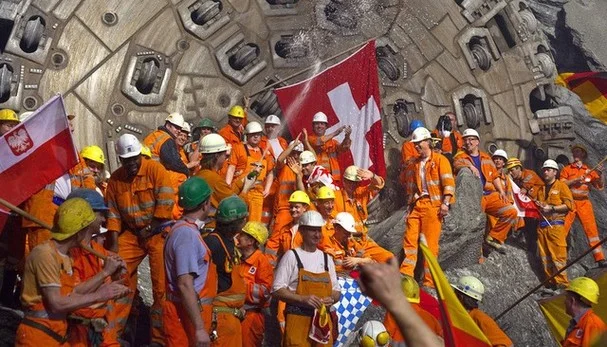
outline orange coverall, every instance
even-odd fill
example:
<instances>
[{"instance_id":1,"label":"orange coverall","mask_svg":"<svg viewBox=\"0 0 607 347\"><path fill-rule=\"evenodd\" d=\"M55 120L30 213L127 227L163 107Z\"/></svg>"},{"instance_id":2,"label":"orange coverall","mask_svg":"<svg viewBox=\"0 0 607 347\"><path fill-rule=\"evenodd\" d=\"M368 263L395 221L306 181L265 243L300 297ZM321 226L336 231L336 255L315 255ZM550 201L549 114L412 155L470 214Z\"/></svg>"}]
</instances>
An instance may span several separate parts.
<instances>
[{"instance_id":1,"label":"orange coverall","mask_svg":"<svg viewBox=\"0 0 607 347\"><path fill-rule=\"evenodd\" d=\"M283 227L291 222L292 218L289 209L290 208L289 201L290 196L297 188L297 178L295 174L288 165L284 165L280 170L278 177L275 181L278 181L278 189L276 195L274 206L274 216L273 233L279 232Z\"/></svg>"},{"instance_id":2,"label":"orange coverall","mask_svg":"<svg viewBox=\"0 0 607 347\"><path fill-rule=\"evenodd\" d=\"M103 340L101 346L120 346L116 329L114 322L117 318L113 309L114 301L110 299L107 303L79 309L71 313L70 317L75 316L87 319L102 318L109 324L103 331L102 336ZM69 251L73 262L73 270L80 282L85 282L103 270L104 262L96 256L80 248L75 248ZM70 333L69 342L71 346L80 346L85 347L93 344L89 339L89 330L93 327L83 324L74 324L70 320ZM103 246L96 242L91 242L90 245L94 250L106 256L110 254Z\"/></svg>"},{"instance_id":3,"label":"orange coverall","mask_svg":"<svg viewBox=\"0 0 607 347\"><path fill-rule=\"evenodd\" d=\"M572 330L561 343L563 347L584 347L599 346L591 343L595 342L603 334L607 333L607 326L599 316L594 313L592 309L588 309L583 315Z\"/></svg>"},{"instance_id":4,"label":"orange coverall","mask_svg":"<svg viewBox=\"0 0 607 347\"><path fill-rule=\"evenodd\" d=\"M288 250L300 247L303 242L302 236L298 231L298 225L294 225L292 221L285 225L279 230L272 233L266 243L264 252L270 263L274 267L276 267L280 259Z\"/></svg>"},{"instance_id":5,"label":"orange coverall","mask_svg":"<svg viewBox=\"0 0 607 347\"><path fill-rule=\"evenodd\" d=\"M538 231L538 247L540 258L541 258L546 278L550 277L567 264L567 232L564 227L566 213L554 213L544 214L550 224L544 220L540 220ZM542 187L538 192L538 200L542 203L550 205L559 205L564 204L568 207L570 211L574 210L574 206L572 194L570 190L566 184L560 180L556 180L550 188L549 194L546 194L546 186ZM562 272L553 279L552 283L564 285L568 284L568 280L566 272Z\"/></svg>"},{"instance_id":6,"label":"orange coverall","mask_svg":"<svg viewBox=\"0 0 607 347\"><path fill-rule=\"evenodd\" d=\"M419 152L415 148L414 144L410 141L407 140L403 142L401 149L401 168L399 176L399 182L404 185L405 183L405 172L407 168L412 161L420 156Z\"/></svg>"},{"instance_id":7,"label":"orange coverall","mask_svg":"<svg viewBox=\"0 0 607 347\"><path fill-rule=\"evenodd\" d=\"M24 275L24 286L35 285L36 289L25 287L21 298L26 309L24 318L17 330L15 340L16 347L66 346L68 324L65 314L54 314L46 310L39 285L47 285L38 273L43 268L44 276L48 277L48 272L58 270L60 283L60 294L67 297L78 283L78 279L72 270L70 257L60 255L53 241L47 241L39 246L46 248L46 252L40 248L31 252L26 261ZM55 332L55 338L47 333L26 323L33 322L44 326ZM41 261L46 265L40 265Z\"/></svg>"},{"instance_id":8,"label":"orange coverall","mask_svg":"<svg viewBox=\"0 0 607 347\"><path fill-rule=\"evenodd\" d=\"M279 187L279 183L276 178L277 174L284 165L276 162L275 169L275 178L272 185L271 189L268 195L264 199L262 217L262 221L266 226L270 226L273 216L273 212L275 201L276 195L278 191ZM267 136L263 135L261 139L259 146L264 149L270 145ZM284 151L288 146L287 140L279 136L277 138L280 145ZM279 154L274 153L275 162L278 158Z\"/></svg>"},{"instance_id":9,"label":"orange coverall","mask_svg":"<svg viewBox=\"0 0 607 347\"><path fill-rule=\"evenodd\" d=\"M225 140L227 144L231 144L234 147L242 143L243 138L243 134L236 132L230 124L226 124L225 126L218 131L218 134L222 136Z\"/></svg>"},{"instance_id":10,"label":"orange coverall","mask_svg":"<svg viewBox=\"0 0 607 347\"><path fill-rule=\"evenodd\" d=\"M261 222L264 199L263 194L265 187L266 181L269 177L268 175L272 173L271 177L273 178L274 160L271 148L262 159L264 149L260 147L254 148L242 143L232 148L232 153L229 160L229 164L236 167L233 182L240 181L255 168L255 164L261 163L262 167L261 171L257 177L255 185L247 192L245 201L247 201L249 212L249 221L257 221Z\"/></svg>"},{"instance_id":11,"label":"orange coverall","mask_svg":"<svg viewBox=\"0 0 607 347\"><path fill-rule=\"evenodd\" d=\"M258 249L246 259L243 259L239 267L240 274L244 281L246 289L246 294L244 308L246 312L245 317L241 324L243 340L243 347L262 347L265 325L263 309L269 307L271 290L273 279L273 268L262 252Z\"/></svg>"},{"instance_id":12,"label":"orange coverall","mask_svg":"<svg viewBox=\"0 0 607 347\"><path fill-rule=\"evenodd\" d=\"M350 268L346 268L343 262L347 257L366 258L372 259L376 262L384 263L395 256L389 251L380 246L368 236L364 235L355 239L354 237L348 237L347 247L340 243L334 235L329 237L323 237L318 245L319 249L333 257L337 274L345 273L354 269Z\"/></svg>"},{"instance_id":13,"label":"orange coverall","mask_svg":"<svg viewBox=\"0 0 607 347\"><path fill-rule=\"evenodd\" d=\"M181 297L179 293L171 291L167 282L166 290L167 296L163 308L163 325L166 343L166 347L179 347L193 345L194 341L189 339L195 336L195 328L192 323L185 308L181 304ZM204 285L198 294L201 318L202 318L205 330L210 334L211 333L212 307L211 303L217 292L217 271L216 267L211 261L211 256L210 251L204 242L201 235L199 237L202 244L206 249L207 252L202 260L208 264L207 276ZM175 229L179 222L175 222L171 230ZM181 223L187 223L185 220Z\"/></svg>"},{"instance_id":14,"label":"orange coverall","mask_svg":"<svg viewBox=\"0 0 607 347\"><path fill-rule=\"evenodd\" d=\"M354 191L351 197L346 189L342 189L340 195L336 194L335 205L335 209L340 212L342 211L350 213L355 218L355 227L357 231L366 234L368 230L366 223L368 216L368 211L367 207L368 203L377 193L380 190L385 186L385 181L379 176L375 176L380 179L380 183L376 184L373 180L368 184L359 185Z\"/></svg>"},{"instance_id":15,"label":"orange coverall","mask_svg":"<svg viewBox=\"0 0 607 347\"><path fill-rule=\"evenodd\" d=\"M494 320L485 313L478 309L473 309L468 313L483 333L488 339L492 346L504 346L508 347L513 346L513 344L509 337L505 334Z\"/></svg>"},{"instance_id":16,"label":"orange coverall","mask_svg":"<svg viewBox=\"0 0 607 347\"><path fill-rule=\"evenodd\" d=\"M417 303L410 303L413 309L430 329L433 333L442 338L443 336L443 331L442 327L437 319L430 313L424 309ZM390 313L386 313L385 318L383 323L393 343L402 343L406 342L394 318Z\"/></svg>"},{"instance_id":17,"label":"orange coverall","mask_svg":"<svg viewBox=\"0 0 607 347\"><path fill-rule=\"evenodd\" d=\"M316 152L317 164L327 169L331 174L335 182L341 182L341 171L338 160L338 154L348 149L348 148L338 143L335 139L331 139L323 143L321 137L311 134L309 136L309 142L315 151Z\"/></svg>"},{"instance_id":18,"label":"orange coverall","mask_svg":"<svg viewBox=\"0 0 607 347\"><path fill-rule=\"evenodd\" d=\"M448 159L439 153L432 152L424 167L427 194L423 193L423 182L420 174L421 158L414 159L406 172L405 194L409 200L410 212L407 217L403 245L405 256L400 268L401 273L413 276L418 257L418 249L420 234L425 235L428 247L437 258L439 251L439 242L443 219L438 216L445 196L451 196L450 203L455 202L455 182ZM424 262L424 285L433 287L433 281L426 262Z\"/></svg>"},{"instance_id":19,"label":"orange coverall","mask_svg":"<svg viewBox=\"0 0 607 347\"><path fill-rule=\"evenodd\" d=\"M212 190L210 201L212 209L209 215L211 222L206 224L205 228L215 228L215 213L220 201L227 197L234 195L239 195L244 198L243 194L239 194L242 188L242 183L237 182L233 182L232 187L227 184L224 177L220 176L217 172L207 169L201 169L195 176L202 178L208 183Z\"/></svg>"},{"instance_id":20,"label":"orange coverall","mask_svg":"<svg viewBox=\"0 0 607 347\"><path fill-rule=\"evenodd\" d=\"M128 286L132 291L130 295L116 300L115 307L117 318L116 322L118 334L122 334L128 318L137 286L137 268L147 254L149 258L154 302L151 309L151 326L152 342L163 343L162 312L165 290L164 258L163 254L164 242L164 235L158 233L147 238L140 237L139 232L150 225L154 219L163 220L171 220L175 195L170 176L161 163L151 160L142 160L140 169L134 178L128 178L126 172L123 167L116 170L109 179L106 195L106 199L109 209L107 221L108 232L119 232L118 243L118 254L125 261L129 277Z\"/></svg>"},{"instance_id":21,"label":"orange coverall","mask_svg":"<svg viewBox=\"0 0 607 347\"><path fill-rule=\"evenodd\" d=\"M573 163L561 169L560 180L565 181L585 176L590 182L581 182L571 185L570 189L574 200L575 210L569 213L566 218L564 228L568 234L576 217L578 217L580 221L587 238L589 246L592 247L600 241L599 235L592 204L589 198L589 193L591 184L595 189L602 190L604 187L603 178L595 170L586 175L586 171L590 169L584 164L579 168ZM597 247L592 253L596 262L606 259L601 247Z\"/></svg>"},{"instance_id":22,"label":"orange coverall","mask_svg":"<svg viewBox=\"0 0 607 347\"><path fill-rule=\"evenodd\" d=\"M493 183L494 180L500 176L490 156L484 152L480 152L481 168L479 170L486 180L483 190L483 195L481 201L481 208L487 214L496 217L499 221L490 229L488 235L502 244L506 239L510 230L517 226L518 218L518 214L516 209L512 204L502 201ZM454 158L453 166L455 175L463 168L475 166L472 157L461 150Z\"/></svg>"}]
</instances>

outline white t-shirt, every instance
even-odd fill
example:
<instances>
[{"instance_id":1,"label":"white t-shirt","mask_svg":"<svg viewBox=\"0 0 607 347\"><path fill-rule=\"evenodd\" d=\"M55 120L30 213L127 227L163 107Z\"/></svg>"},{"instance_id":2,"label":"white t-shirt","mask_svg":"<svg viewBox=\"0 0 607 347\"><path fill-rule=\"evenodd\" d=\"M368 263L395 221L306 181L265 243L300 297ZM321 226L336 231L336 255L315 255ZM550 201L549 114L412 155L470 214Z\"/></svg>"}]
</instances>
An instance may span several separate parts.
<instances>
[{"instance_id":1,"label":"white t-shirt","mask_svg":"<svg viewBox=\"0 0 607 347\"><path fill-rule=\"evenodd\" d=\"M282 288L286 288L295 293L298 282L298 273L299 271L295 254L290 250L283 255L283 256L274 274L274 280L272 288L272 293ZM321 273L325 272L325 268L323 252L317 249L314 253L305 251L300 248L296 248L297 253L302 263L305 270L314 273ZM334 262L331 256L327 256L329 275L331 280L333 292L341 290L336 274Z\"/></svg>"},{"instance_id":2,"label":"white t-shirt","mask_svg":"<svg viewBox=\"0 0 607 347\"><path fill-rule=\"evenodd\" d=\"M419 168L419 172L420 178L422 185L422 187L420 195L423 196L429 195L428 191L428 187L426 179L426 173L425 166L429 158L428 156L427 158L421 159Z\"/></svg>"},{"instance_id":3,"label":"white t-shirt","mask_svg":"<svg viewBox=\"0 0 607 347\"><path fill-rule=\"evenodd\" d=\"M273 139L269 139L268 141L270 144L276 161L278 158L283 151L283 149L277 137Z\"/></svg>"}]
</instances>

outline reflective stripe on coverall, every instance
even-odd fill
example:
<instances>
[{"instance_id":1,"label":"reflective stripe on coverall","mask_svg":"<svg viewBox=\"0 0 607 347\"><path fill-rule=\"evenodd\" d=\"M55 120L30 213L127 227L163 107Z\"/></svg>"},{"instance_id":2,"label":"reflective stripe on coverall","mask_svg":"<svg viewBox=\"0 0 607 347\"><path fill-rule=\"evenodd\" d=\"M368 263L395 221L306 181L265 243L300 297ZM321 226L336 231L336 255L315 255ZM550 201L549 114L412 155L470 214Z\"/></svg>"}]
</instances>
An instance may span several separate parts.
<instances>
[{"instance_id":1,"label":"reflective stripe on coverall","mask_svg":"<svg viewBox=\"0 0 607 347\"><path fill-rule=\"evenodd\" d=\"M33 305L27 308L25 312L25 319L29 320L42 325L64 338L65 342L60 342L45 332L37 328L27 325L22 322L18 327L15 339L15 347L38 347L42 346L47 347L64 346L68 346L67 337L68 324L65 314L59 314L55 315L46 310L44 304L44 300ZM62 266L60 272L61 287L60 292L61 296L66 296L70 294L78 283L78 279L73 272L69 273ZM56 248L56 244L52 241L45 241L51 243L51 247L55 250L54 256L56 261L62 265L62 260Z\"/></svg>"},{"instance_id":2,"label":"reflective stripe on coverall","mask_svg":"<svg viewBox=\"0 0 607 347\"><path fill-rule=\"evenodd\" d=\"M493 319L479 309L472 309L469 313L470 316L490 342L492 346L500 346L502 345L508 347L513 346L511 339L507 336Z\"/></svg>"},{"instance_id":3,"label":"reflective stripe on coverall","mask_svg":"<svg viewBox=\"0 0 607 347\"><path fill-rule=\"evenodd\" d=\"M244 281L239 270L240 264L236 263L237 260L230 254L222 239L217 234L213 233L206 237L215 237L220 243L225 253L226 260L226 264L215 264L216 267L223 265L231 277L231 287L222 292L218 292L212 303L213 307L213 317L212 322L216 324L216 329L218 338L212 342L212 346L216 346L229 347L242 345L242 332L240 311L245 302L245 296L246 290Z\"/></svg>"},{"instance_id":4,"label":"reflective stripe on coverall","mask_svg":"<svg viewBox=\"0 0 607 347\"><path fill-rule=\"evenodd\" d=\"M592 247L600 241L599 235L592 203L589 198L590 185L599 190L603 190L603 180L602 176L598 175L596 171L593 171L586 177L590 179L590 182L580 182L570 186L575 206L575 211L569 212L565 220L565 230L569 233L576 216L579 220L587 237L589 247ZM585 164L578 168L574 163L562 168L560 175L560 179L564 181L586 176L586 171L590 169ZM592 253L594 258L597 262L605 259L603 251L601 247L597 247Z\"/></svg>"},{"instance_id":5,"label":"reflective stripe on coverall","mask_svg":"<svg viewBox=\"0 0 607 347\"><path fill-rule=\"evenodd\" d=\"M290 207L289 200L290 196L297 188L297 179L295 174L288 165L283 165L279 172L277 180L279 185L275 200L274 209L274 215L273 234L281 230L285 225L289 224L292 220L290 213Z\"/></svg>"},{"instance_id":6,"label":"reflective stripe on coverall","mask_svg":"<svg viewBox=\"0 0 607 347\"><path fill-rule=\"evenodd\" d=\"M268 260L261 251L258 249L246 259L243 259L239 267L240 273L244 281L246 288L246 295L244 307L246 313L244 319L241 323L243 342L242 347L262 347L265 324L263 309L269 306L270 295L273 278L273 269Z\"/></svg>"},{"instance_id":7,"label":"reflective stripe on coverall","mask_svg":"<svg viewBox=\"0 0 607 347\"><path fill-rule=\"evenodd\" d=\"M317 165L322 166L328 170L332 176L335 182L341 182L341 171L338 160L338 154L344 150L341 145L334 139L329 140L323 144L321 138L321 137L311 134L309 136L309 142L313 147L316 153Z\"/></svg>"},{"instance_id":8,"label":"reflective stripe on coverall","mask_svg":"<svg viewBox=\"0 0 607 347\"><path fill-rule=\"evenodd\" d=\"M186 310L181 304L182 301L179 292L171 292L168 281L166 287L167 298L164 302L163 311L163 325L166 347L174 347L191 346L195 344L195 328L190 319ZM200 241L207 251L203 260L208 266L207 277L203 286L198 295L198 301L201 317L203 321L204 327L208 334L211 334L212 309L212 301L217 293L217 273L215 265L211 261L210 251L204 242L202 236L198 236ZM188 224L197 230L196 225L186 220L180 220L173 225L171 231L182 225Z\"/></svg>"},{"instance_id":9,"label":"reflective stripe on coverall","mask_svg":"<svg viewBox=\"0 0 607 347\"><path fill-rule=\"evenodd\" d=\"M551 225L547 225L545 221L541 220L538 229L538 250L543 266L546 278L550 277L567 264L567 233L564 226L565 213L551 213L545 215ZM556 180L551 187L547 199L545 196L546 187L542 187L538 193L538 200L549 205L558 205L565 204L571 212L574 208L572 195L570 190L566 184L560 180ZM564 285L568 284L568 280L566 271L556 276L552 281L553 284L559 284Z\"/></svg>"},{"instance_id":10,"label":"reflective stripe on coverall","mask_svg":"<svg viewBox=\"0 0 607 347\"><path fill-rule=\"evenodd\" d=\"M288 224L282 227L282 229L277 232L273 232L267 242L266 241L264 252L270 263L274 267L276 267L280 259L288 250L300 247L303 243L303 239L301 235L298 231L298 226L293 224L291 221Z\"/></svg>"},{"instance_id":11,"label":"reflective stripe on coverall","mask_svg":"<svg viewBox=\"0 0 607 347\"><path fill-rule=\"evenodd\" d=\"M283 347L294 346L299 346L303 347L312 346L333 346L333 333L327 344L323 345L312 340L308 337L314 313L313 307L301 307L287 304L286 313L286 328L283 337ZM327 253L322 254L324 255L325 272L319 273L313 273L305 270L296 250L293 250L298 266L298 283L295 293L302 296L314 295L320 298L331 297L332 293L332 284L328 268ZM333 330L333 325L330 321L329 325Z\"/></svg>"},{"instance_id":12,"label":"reflective stripe on coverall","mask_svg":"<svg viewBox=\"0 0 607 347\"><path fill-rule=\"evenodd\" d=\"M434 255L438 258L439 248L439 242L442 225L442 219L439 215L441 205L445 196L451 196L450 203L455 202L455 182L448 159L439 153L432 152L424 166L426 183L428 195L421 196L423 188L423 183L419 174L421 162L420 157L411 163L406 173L405 182L406 195L413 201L411 210L407 217L403 245L405 256L400 268L401 273L412 276L418 259L418 249L420 233L426 237L427 245ZM435 287L426 262L424 262L424 277L423 284L430 287Z\"/></svg>"},{"instance_id":13,"label":"reflective stripe on coverall","mask_svg":"<svg viewBox=\"0 0 607 347\"><path fill-rule=\"evenodd\" d=\"M607 333L607 326L599 316L594 313L592 309L588 309L583 315L566 337L561 343L563 347L582 347L599 346L594 344L601 335Z\"/></svg>"},{"instance_id":14,"label":"reflective stripe on coverall","mask_svg":"<svg viewBox=\"0 0 607 347\"><path fill-rule=\"evenodd\" d=\"M263 207L262 212L262 221L267 227L271 224L273 217L274 206L277 193L279 189L279 184L278 179L276 179L277 174L275 174L275 178L272 185L269 193L264 199ZM267 137L268 136L263 135L261 139L259 146L264 149L268 146L272 147ZM281 147L284 151L288 146L287 140L279 136L277 138ZM276 163L275 168L276 173L280 172L283 166L287 166L283 163ZM278 158L279 154L274 152L275 163Z\"/></svg>"},{"instance_id":15,"label":"reflective stripe on coverall","mask_svg":"<svg viewBox=\"0 0 607 347\"><path fill-rule=\"evenodd\" d=\"M424 309L417 303L409 303L413 309L435 335L443 337L443 330L441 325L437 319L430 313ZM386 313L383 323L387 331L390 335L391 340L392 344L401 344L406 347L405 340L394 318L390 313Z\"/></svg>"}]
</instances>

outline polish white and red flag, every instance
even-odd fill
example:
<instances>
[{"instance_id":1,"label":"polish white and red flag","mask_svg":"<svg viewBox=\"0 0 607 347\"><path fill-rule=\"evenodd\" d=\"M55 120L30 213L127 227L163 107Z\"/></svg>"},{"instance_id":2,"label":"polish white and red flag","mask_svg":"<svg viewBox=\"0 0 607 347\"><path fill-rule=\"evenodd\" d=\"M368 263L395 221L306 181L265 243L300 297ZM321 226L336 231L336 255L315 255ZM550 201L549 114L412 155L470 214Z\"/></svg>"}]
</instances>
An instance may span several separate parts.
<instances>
[{"instance_id":1,"label":"polish white and red flag","mask_svg":"<svg viewBox=\"0 0 607 347\"><path fill-rule=\"evenodd\" d=\"M14 205L19 205L47 185L63 175L78 163L78 155L71 134L62 97L58 95L52 98L21 123L16 126L0 138L0 180L2 187L0 191L0 197ZM7 216L6 208L0 205L0 231L3 224L2 218Z\"/></svg>"},{"instance_id":2,"label":"polish white and red flag","mask_svg":"<svg viewBox=\"0 0 607 347\"><path fill-rule=\"evenodd\" d=\"M385 177L386 170L384 156L383 135L380 108L379 82L375 52L375 41L370 41L348 58L304 81L275 90L278 101L287 122L290 133L294 138L304 127L311 133L312 121L314 114L321 111L328 116L329 127L325 133L329 134L342 126L352 126L351 136L352 144L349 151L340 156L339 160L342 171L348 166L353 164L362 168L368 169L377 174ZM340 143L344 136L343 132L335 138Z\"/></svg>"}]
</instances>

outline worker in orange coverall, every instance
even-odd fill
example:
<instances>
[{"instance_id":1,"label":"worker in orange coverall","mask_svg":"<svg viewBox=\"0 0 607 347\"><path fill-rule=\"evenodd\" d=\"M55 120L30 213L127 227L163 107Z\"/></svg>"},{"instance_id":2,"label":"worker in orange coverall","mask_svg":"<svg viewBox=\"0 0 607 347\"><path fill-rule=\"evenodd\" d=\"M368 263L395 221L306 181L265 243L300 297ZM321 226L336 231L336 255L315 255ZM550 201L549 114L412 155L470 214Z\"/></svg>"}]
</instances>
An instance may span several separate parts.
<instances>
[{"instance_id":1,"label":"worker in orange coverall","mask_svg":"<svg viewBox=\"0 0 607 347\"><path fill-rule=\"evenodd\" d=\"M128 284L133 294L116 301L115 306L117 316L116 325L120 335L124 329L132 306L134 294L137 288L137 269L142 260L148 255L150 264L153 296L154 300L151 309L151 343L164 344L162 321L162 309L165 296L165 282L163 248L166 231L164 226L172 217L173 205L176 198L170 175L159 162L152 160L143 160L141 155L142 145L133 134L124 134L117 140L116 151L122 166L113 173L108 183L106 199L109 210L107 222L107 228L109 232L108 247L111 251L117 252L127 264Z\"/></svg>"},{"instance_id":2,"label":"worker in orange coverall","mask_svg":"<svg viewBox=\"0 0 607 347\"><path fill-rule=\"evenodd\" d=\"M277 177L283 165L278 160L282 153L288 146L288 141L283 137L279 136L281 129L281 119L275 115L268 115L264 121L264 134L261 139L259 146L264 149L270 147L276 164L275 169ZM274 180L268 195L264 199L262 218L262 222L269 227L272 220L276 194L279 188L278 178Z\"/></svg>"},{"instance_id":3,"label":"worker in orange coverall","mask_svg":"<svg viewBox=\"0 0 607 347\"><path fill-rule=\"evenodd\" d=\"M412 308L422 319L427 326L431 329L433 333L442 338L444 336L442 327L438 320L430 313L420 306L420 289L418 284L412 276L404 275L401 280L401 288ZM393 345L398 346L405 345L405 340L396 323L395 318L389 313L387 312L383 323L391 337Z\"/></svg>"},{"instance_id":4,"label":"worker in orange coverall","mask_svg":"<svg viewBox=\"0 0 607 347\"><path fill-rule=\"evenodd\" d=\"M336 211L342 211L349 212L354 218L356 222L356 229L358 233L366 234L368 230L366 223L368 216L368 211L367 206L370 200L385 186L385 182L383 178L368 170L352 165L347 168L344 172L343 179L343 187L340 196L336 196L335 207Z\"/></svg>"},{"instance_id":5,"label":"worker in orange coverall","mask_svg":"<svg viewBox=\"0 0 607 347\"><path fill-rule=\"evenodd\" d=\"M79 283L79 279L74 270L71 258L67 255L71 249L77 248L93 231L99 229L102 221L95 213L89 204L83 198L70 198L58 208L54 226L51 235L52 239L41 244L32 250L26 260L24 275L24 286L21 298L25 311L25 315L16 332L15 346L37 347L42 346L65 346L68 339L67 333L68 327L67 315L77 309L119 298L128 294L130 289L116 282L105 283L106 278L118 272L123 264L117 256L108 256L102 270L87 281ZM86 345L86 340L80 342Z\"/></svg>"},{"instance_id":6,"label":"worker in orange coverall","mask_svg":"<svg viewBox=\"0 0 607 347\"><path fill-rule=\"evenodd\" d=\"M332 236L324 237L319 244L318 248L333 257L338 276L358 268L360 265L373 262L386 262L394 256L391 252L387 251L376 243L369 237L365 234L355 240L352 236L358 232L355 228L356 221L350 213L346 212L338 212L333 221L335 232Z\"/></svg>"},{"instance_id":7,"label":"worker in orange coverall","mask_svg":"<svg viewBox=\"0 0 607 347\"><path fill-rule=\"evenodd\" d=\"M485 291L484 285L475 276L463 276L458 279L457 284L451 286L455 289L455 293L458 298L471 317L489 341L493 347L510 347L514 345L511 340L491 317L479 309L479 302L481 302Z\"/></svg>"},{"instance_id":8,"label":"worker in orange coverall","mask_svg":"<svg viewBox=\"0 0 607 347\"><path fill-rule=\"evenodd\" d=\"M351 127L342 126L334 132L330 134L325 134L328 127L328 118L323 112L319 112L314 115L312 122L313 133L309 137L309 142L313 147L316 154L318 165L322 166L330 172L336 182L341 182L341 171L338 160L338 155L350 148L351 142L350 135L352 130ZM345 135L343 141L339 144L334 138L343 132Z\"/></svg>"},{"instance_id":9,"label":"worker in orange coverall","mask_svg":"<svg viewBox=\"0 0 607 347\"><path fill-rule=\"evenodd\" d=\"M404 185L405 183L405 171L411 162L411 161L420 156L415 147L411 141L405 140L402 145L401 150L401 170L399 176L399 182ZM424 124L422 120L413 119L409 125L409 133L412 134L417 128L424 127Z\"/></svg>"},{"instance_id":10,"label":"worker in orange coverall","mask_svg":"<svg viewBox=\"0 0 607 347\"><path fill-rule=\"evenodd\" d=\"M73 312L68 316L69 328L69 345L74 346L120 346L116 329L114 322L116 318L113 308L114 304L113 299L107 302L79 309ZM80 282L84 282L104 271L104 261L97 256L81 248L74 248L69 251L73 262L72 267ZM95 213L98 220L103 224L106 220L108 209L104 202L103 198L99 192L91 189L76 189L71 192L67 200L78 197L87 201ZM127 268L124 261L104 248L103 243L96 242L93 238L101 233L100 229L95 230L91 228L83 242L100 254L106 257L110 256L120 260L121 266L121 271L114 274L113 279L117 280L123 278L120 273ZM111 282L110 278L106 278L105 283Z\"/></svg>"},{"instance_id":11,"label":"worker in orange coverall","mask_svg":"<svg viewBox=\"0 0 607 347\"><path fill-rule=\"evenodd\" d=\"M420 127L414 131L411 142L415 144L416 149L420 153L420 157L414 160L407 169L405 179L405 190L408 201L409 211L406 221L406 228L403 243L405 257L400 268L402 274L413 276L418 259L418 249L421 233L425 236L428 247L437 258L439 251L439 242L443 219L449 212L450 205L454 202L455 188L455 183L448 159L442 155L433 151L431 145L432 141L430 132L426 128ZM426 263L424 261L424 285L433 287L434 283Z\"/></svg>"},{"instance_id":12,"label":"worker in orange coverall","mask_svg":"<svg viewBox=\"0 0 607 347\"><path fill-rule=\"evenodd\" d=\"M269 309L271 288L273 280L273 268L269 261L260 250L259 247L264 245L268 237L268 230L262 222L248 221L237 236L237 247L241 254L241 263L239 269L241 275L244 280L246 289L246 295L244 309L246 311L244 319L241 323L243 340L242 347L262 347L265 326L264 313L264 309Z\"/></svg>"},{"instance_id":13,"label":"worker in orange coverall","mask_svg":"<svg viewBox=\"0 0 607 347\"><path fill-rule=\"evenodd\" d=\"M212 264L210 251L204 242L200 233L210 210L211 187L204 180L198 177L191 177L180 186L178 202L184 210L182 218L174 223L166 238L165 245L166 297L163 308L163 326L167 347L196 346L210 346L211 339L215 337L211 335L212 307L211 303L217 292L217 268Z\"/></svg>"},{"instance_id":14,"label":"worker in orange coverall","mask_svg":"<svg viewBox=\"0 0 607 347\"><path fill-rule=\"evenodd\" d=\"M554 160L548 159L543 164L542 168L544 181L546 185L538 191L537 200L538 208L544 219L539 221L538 236L538 248L545 276L549 278L566 265L567 261L567 232L564 227L566 214L575 209L572 194L568 187L564 182L557 179L558 176L559 166ZM566 272L561 272L552 279L546 286L547 290L563 289L567 286L568 280Z\"/></svg>"},{"instance_id":15,"label":"worker in orange coverall","mask_svg":"<svg viewBox=\"0 0 607 347\"><path fill-rule=\"evenodd\" d=\"M586 147L576 144L571 147L574 162L562 168L560 175L560 180L564 181L569 187L574 198L575 211L570 212L567 216L565 222L565 230L569 233L572 225L577 216L580 221L587 238L589 247L592 247L600 241L598 230L592 203L589 198L589 193L591 186L599 190L604 189L604 183L602 175L603 166L602 165L592 170L583 162L588 156ZM597 247L592 253L597 265L602 268L607 268L607 263L604 253L601 247Z\"/></svg>"},{"instance_id":16,"label":"worker in orange coverall","mask_svg":"<svg viewBox=\"0 0 607 347\"><path fill-rule=\"evenodd\" d=\"M599 293L599 286L595 281L587 277L579 277L572 280L570 284L566 289L565 304L565 312L572 317L564 339L560 344L564 347L582 347L599 346L599 338L607 333L607 326L603 320L593 311L592 305L598 305Z\"/></svg>"},{"instance_id":17,"label":"worker in orange coverall","mask_svg":"<svg viewBox=\"0 0 607 347\"><path fill-rule=\"evenodd\" d=\"M470 169L475 176L479 178L483 191L483 195L481 201L481 208L486 214L497 217L498 221L489 231L485 241L485 245L500 250L510 231L517 225L518 219L518 213L515 207L511 204L504 187L499 177L499 173L496 168L490 156L486 153L479 150L480 141L480 137L477 131L473 129L467 129L463 132L464 146L463 151L461 151L454 157L453 168L454 173L458 174L461 169L466 168ZM489 253L489 247L486 253Z\"/></svg>"}]
</instances>

